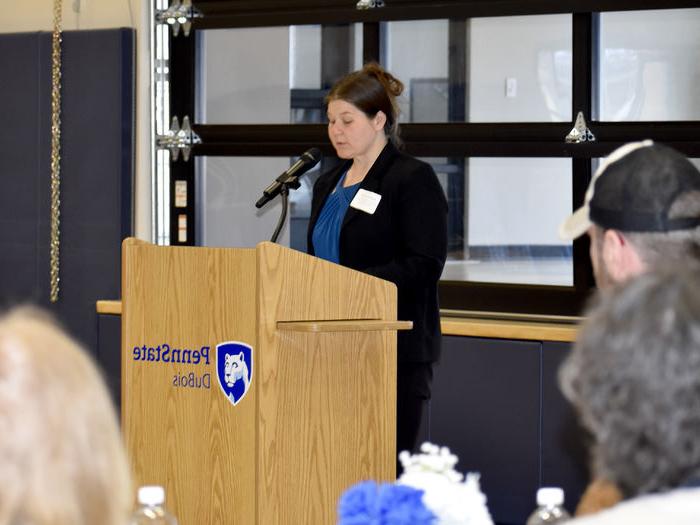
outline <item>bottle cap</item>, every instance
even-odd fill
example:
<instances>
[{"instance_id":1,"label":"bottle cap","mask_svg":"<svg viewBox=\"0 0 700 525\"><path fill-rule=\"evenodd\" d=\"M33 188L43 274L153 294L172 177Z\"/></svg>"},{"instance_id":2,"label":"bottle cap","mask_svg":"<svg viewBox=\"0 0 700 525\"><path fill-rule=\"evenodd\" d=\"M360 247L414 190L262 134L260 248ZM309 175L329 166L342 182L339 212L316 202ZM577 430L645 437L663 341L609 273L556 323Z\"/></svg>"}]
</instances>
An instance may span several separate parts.
<instances>
[{"instance_id":1,"label":"bottle cap","mask_svg":"<svg viewBox=\"0 0 700 525\"><path fill-rule=\"evenodd\" d=\"M540 506L547 506L562 505L564 502L564 492L562 488L556 487L544 487L537 490L537 504Z\"/></svg>"},{"instance_id":2,"label":"bottle cap","mask_svg":"<svg viewBox=\"0 0 700 525\"><path fill-rule=\"evenodd\" d=\"M143 486L138 489L138 503L145 505L163 505L165 495L163 486L153 485Z\"/></svg>"}]
</instances>

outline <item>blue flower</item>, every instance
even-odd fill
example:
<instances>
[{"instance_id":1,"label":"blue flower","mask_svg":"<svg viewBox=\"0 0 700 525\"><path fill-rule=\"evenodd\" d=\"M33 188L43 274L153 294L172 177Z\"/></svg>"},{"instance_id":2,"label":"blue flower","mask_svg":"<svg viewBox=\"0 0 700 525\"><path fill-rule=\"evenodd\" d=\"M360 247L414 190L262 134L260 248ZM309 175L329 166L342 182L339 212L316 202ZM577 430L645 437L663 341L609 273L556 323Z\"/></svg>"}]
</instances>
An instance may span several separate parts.
<instances>
[{"instance_id":1,"label":"blue flower","mask_svg":"<svg viewBox=\"0 0 700 525\"><path fill-rule=\"evenodd\" d=\"M379 485L373 481L367 481L356 484L342 495L338 505L339 525L432 525L437 517L426 507L422 500L423 491L408 486L385 483Z\"/></svg>"}]
</instances>

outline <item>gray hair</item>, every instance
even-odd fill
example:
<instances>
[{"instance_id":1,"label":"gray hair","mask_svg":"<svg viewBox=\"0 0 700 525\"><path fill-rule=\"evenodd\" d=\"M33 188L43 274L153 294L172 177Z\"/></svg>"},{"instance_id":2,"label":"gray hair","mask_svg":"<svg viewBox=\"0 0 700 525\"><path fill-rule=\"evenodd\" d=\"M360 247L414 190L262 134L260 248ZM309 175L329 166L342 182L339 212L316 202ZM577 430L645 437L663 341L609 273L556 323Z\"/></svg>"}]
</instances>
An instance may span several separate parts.
<instances>
[{"instance_id":1,"label":"gray hair","mask_svg":"<svg viewBox=\"0 0 700 525\"><path fill-rule=\"evenodd\" d=\"M565 395L578 411L583 423L593 435L592 466L596 476L614 482L627 497L678 487L689 479L700 476L700 270L695 267L668 269L643 275L624 285L602 291L590 308L575 346L559 371L560 383Z\"/></svg>"},{"instance_id":2,"label":"gray hair","mask_svg":"<svg viewBox=\"0 0 700 525\"><path fill-rule=\"evenodd\" d=\"M700 260L700 227L695 229L656 233L644 232L623 232L625 236L636 249L643 262L650 267L657 267L663 264L680 264L688 260ZM700 191L691 191L682 194L675 200L669 211L669 218L673 219L695 217L700 216Z\"/></svg>"}]
</instances>

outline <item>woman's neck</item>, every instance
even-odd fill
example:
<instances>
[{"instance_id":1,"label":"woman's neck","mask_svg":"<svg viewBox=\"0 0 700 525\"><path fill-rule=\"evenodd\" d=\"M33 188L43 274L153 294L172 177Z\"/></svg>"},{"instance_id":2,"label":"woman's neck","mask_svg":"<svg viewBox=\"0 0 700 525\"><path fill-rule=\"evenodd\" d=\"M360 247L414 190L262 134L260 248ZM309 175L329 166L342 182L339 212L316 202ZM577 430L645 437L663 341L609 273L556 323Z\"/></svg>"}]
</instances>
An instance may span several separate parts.
<instances>
[{"instance_id":1,"label":"woman's neck","mask_svg":"<svg viewBox=\"0 0 700 525\"><path fill-rule=\"evenodd\" d=\"M364 155L358 156L353 158L353 162L345 177L344 186L348 186L356 184L363 180L389 141L386 136L382 136L379 140L375 141L370 149Z\"/></svg>"}]
</instances>

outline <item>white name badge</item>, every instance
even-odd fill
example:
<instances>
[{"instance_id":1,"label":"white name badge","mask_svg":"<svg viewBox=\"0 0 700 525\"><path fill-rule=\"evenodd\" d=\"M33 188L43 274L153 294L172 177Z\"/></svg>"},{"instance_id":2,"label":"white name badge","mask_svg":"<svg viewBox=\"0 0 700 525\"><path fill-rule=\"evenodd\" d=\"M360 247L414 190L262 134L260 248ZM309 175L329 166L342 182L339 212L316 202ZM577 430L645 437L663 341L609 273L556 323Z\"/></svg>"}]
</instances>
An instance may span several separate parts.
<instances>
[{"instance_id":1,"label":"white name badge","mask_svg":"<svg viewBox=\"0 0 700 525\"><path fill-rule=\"evenodd\" d=\"M355 196L350 204L350 206L354 208L370 214L374 214L382 197L381 195L373 192L362 189L359 189Z\"/></svg>"}]
</instances>

